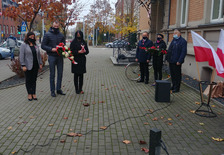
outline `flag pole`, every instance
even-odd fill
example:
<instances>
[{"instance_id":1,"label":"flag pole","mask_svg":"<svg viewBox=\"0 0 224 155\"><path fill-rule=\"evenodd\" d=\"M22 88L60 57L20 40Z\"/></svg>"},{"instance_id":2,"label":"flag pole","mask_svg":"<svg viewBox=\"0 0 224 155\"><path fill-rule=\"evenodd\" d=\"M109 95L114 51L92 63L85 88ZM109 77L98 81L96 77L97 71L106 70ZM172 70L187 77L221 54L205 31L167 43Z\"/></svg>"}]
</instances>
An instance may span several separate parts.
<instances>
[{"instance_id":1,"label":"flag pole","mask_svg":"<svg viewBox=\"0 0 224 155\"><path fill-rule=\"evenodd\" d=\"M197 69L199 80L200 81L201 81L201 79L200 75L198 62L196 60ZM202 86L200 82L200 86L201 97L202 103L204 101L202 89Z\"/></svg>"}]
</instances>

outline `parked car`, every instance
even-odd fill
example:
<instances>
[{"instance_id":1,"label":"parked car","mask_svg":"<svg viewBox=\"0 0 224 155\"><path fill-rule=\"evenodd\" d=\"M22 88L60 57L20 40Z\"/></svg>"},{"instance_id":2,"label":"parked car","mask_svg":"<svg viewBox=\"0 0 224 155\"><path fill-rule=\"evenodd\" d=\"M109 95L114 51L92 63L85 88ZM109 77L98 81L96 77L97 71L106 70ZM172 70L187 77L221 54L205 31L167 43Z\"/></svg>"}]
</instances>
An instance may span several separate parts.
<instances>
[{"instance_id":1,"label":"parked car","mask_svg":"<svg viewBox=\"0 0 224 155\"><path fill-rule=\"evenodd\" d=\"M110 43L106 43L105 46L109 48L113 48L113 43L111 41Z\"/></svg>"},{"instance_id":2,"label":"parked car","mask_svg":"<svg viewBox=\"0 0 224 155\"><path fill-rule=\"evenodd\" d=\"M130 42L128 42L124 40L116 40L116 41L105 44L106 47L111 48L116 48L121 47L119 48L125 47L130 44L128 43Z\"/></svg>"},{"instance_id":3,"label":"parked car","mask_svg":"<svg viewBox=\"0 0 224 155\"><path fill-rule=\"evenodd\" d=\"M15 48L15 54L17 54L18 56L20 46L22 46L20 45L24 43L24 42L20 40L17 40L17 46ZM7 42L6 41L1 44L0 45L1 48L5 48L9 49L7 46Z\"/></svg>"},{"instance_id":4,"label":"parked car","mask_svg":"<svg viewBox=\"0 0 224 155\"><path fill-rule=\"evenodd\" d=\"M11 56L11 54L9 49L0 47L0 60Z\"/></svg>"}]
</instances>

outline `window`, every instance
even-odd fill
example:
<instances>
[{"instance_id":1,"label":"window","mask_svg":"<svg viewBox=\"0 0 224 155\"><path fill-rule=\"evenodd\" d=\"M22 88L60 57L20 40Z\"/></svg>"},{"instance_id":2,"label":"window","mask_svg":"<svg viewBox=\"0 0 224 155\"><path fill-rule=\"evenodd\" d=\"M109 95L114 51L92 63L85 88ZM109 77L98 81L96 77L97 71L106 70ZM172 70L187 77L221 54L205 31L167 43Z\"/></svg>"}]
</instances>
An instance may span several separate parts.
<instances>
[{"instance_id":1,"label":"window","mask_svg":"<svg viewBox=\"0 0 224 155\"><path fill-rule=\"evenodd\" d=\"M5 24L3 27L3 32L5 35Z\"/></svg>"},{"instance_id":2,"label":"window","mask_svg":"<svg viewBox=\"0 0 224 155\"><path fill-rule=\"evenodd\" d=\"M223 20L223 6L224 0L212 0L211 16L211 22L222 22Z\"/></svg>"},{"instance_id":3,"label":"window","mask_svg":"<svg viewBox=\"0 0 224 155\"><path fill-rule=\"evenodd\" d=\"M13 33L15 36L15 25L13 28Z\"/></svg>"},{"instance_id":4,"label":"window","mask_svg":"<svg viewBox=\"0 0 224 155\"><path fill-rule=\"evenodd\" d=\"M180 23L181 27L187 26L186 25L187 20L188 8L188 1L190 0L181 0L181 19Z\"/></svg>"},{"instance_id":5,"label":"window","mask_svg":"<svg viewBox=\"0 0 224 155\"><path fill-rule=\"evenodd\" d=\"M5 34L9 34L9 33L8 29L9 31L8 26L7 24L7 30L6 28L7 33Z\"/></svg>"},{"instance_id":6,"label":"window","mask_svg":"<svg viewBox=\"0 0 224 155\"><path fill-rule=\"evenodd\" d=\"M11 25L10 34L13 34L13 29Z\"/></svg>"}]
</instances>

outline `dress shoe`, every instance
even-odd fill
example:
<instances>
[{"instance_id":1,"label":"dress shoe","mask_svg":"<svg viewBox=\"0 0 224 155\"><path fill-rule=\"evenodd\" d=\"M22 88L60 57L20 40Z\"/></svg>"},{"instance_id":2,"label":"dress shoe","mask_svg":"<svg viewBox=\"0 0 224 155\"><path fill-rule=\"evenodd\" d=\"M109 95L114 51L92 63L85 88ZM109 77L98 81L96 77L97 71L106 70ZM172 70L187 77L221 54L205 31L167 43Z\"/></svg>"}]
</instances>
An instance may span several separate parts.
<instances>
[{"instance_id":1,"label":"dress shoe","mask_svg":"<svg viewBox=\"0 0 224 155\"><path fill-rule=\"evenodd\" d=\"M145 80L145 84L148 84L150 82L146 81Z\"/></svg>"},{"instance_id":2,"label":"dress shoe","mask_svg":"<svg viewBox=\"0 0 224 155\"><path fill-rule=\"evenodd\" d=\"M62 90L57 90L57 94L63 95L67 95L65 93L64 94Z\"/></svg>"},{"instance_id":3,"label":"dress shoe","mask_svg":"<svg viewBox=\"0 0 224 155\"><path fill-rule=\"evenodd\" d=\"M28 99L28 101L32 101L34 99Z\"/></svg>"},{"instance_id":4,"label":"dress shoe","mask_svg":"<svg viewBox=\"0 0 224 155\"><path fill-rule=\"evenodd\" d=\"M178 93L180 91L175 89L171 91L173 92L171 93Z\"/></svg>"},{"instance_id":5,"label":"dress shoe","mask_svg":"<svg viewBox=\"0 0 224 155\"><path fill-rule=\"evenodd\" d=\"M56 97L56 95L54 91L52 91L51 94L52 97Z\"/></svg>"},{"instance_id":6,"label":"dress shoe","mask_svg":"<svg viewBox=\"0 0 224 155\"><path fill-rule=\"evenodd\" d=\"M137 81L137 83L143 83L144 81L145 80L141 80Z\"/></svg>"},{"instance_id":7,"label":"dress shoe","mask_svg":"<svg viewBox=\"0 0 224 155\"><path fill-rule=\"evenodd\" d=\"M33 100L39 100L37 99L36 95L34 95L32 97ZM35 97L34 96L35 96Z\"/></svg>"},{"instance_id":8,"label":"dress shoe","mask_svg":"<svg viewBox=\"0 0 224 155\"><path fill-rule=\"evenodd\" d=\"M76 94L80 94L80 90L79 92L77 89Z\"/></svg>"}]
</instances>

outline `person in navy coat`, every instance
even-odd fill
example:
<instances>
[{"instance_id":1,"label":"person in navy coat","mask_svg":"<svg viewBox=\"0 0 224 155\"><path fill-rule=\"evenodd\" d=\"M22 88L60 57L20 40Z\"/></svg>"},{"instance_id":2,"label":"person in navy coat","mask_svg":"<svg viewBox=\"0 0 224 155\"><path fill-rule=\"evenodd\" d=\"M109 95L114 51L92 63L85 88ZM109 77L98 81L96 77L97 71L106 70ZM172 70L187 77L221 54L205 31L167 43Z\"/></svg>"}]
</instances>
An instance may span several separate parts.
<instances>
[{"instance_id":1,"label":"person in navy coat","mask_svg":"<svg viewBox=\"0 0 224 155\"><path fill-rule=\"evenodd\" d=\"M177 29L174 30L173 39L168 49L167 60L169 63L170 71L171 75L172 85L171 89L173 93L179 92L180 91L181 77L181 69L182 65L184 62L185 57L187 53L187 41L181 36L181 32Z\"/></svg>"},{"instance_id":2,"label":"person in navy coat","mask_svg":"<svg viewBox=\"0 0 224 155\"><path fill-rule=\"evenodd\" d=\"M148 64L150 61L151 57L150 53L146 51L146 48L149 48L153 46L153 42L150 40L148 38L149 35L148 32L144 32L142 35L142 37L143 39L139 41L137 48L136 55L136 62L139 62L140 64L141 79L137 82L145 82L145 84L148 84L149 78L149 73Z\"/></svg>"}]
</instances>

